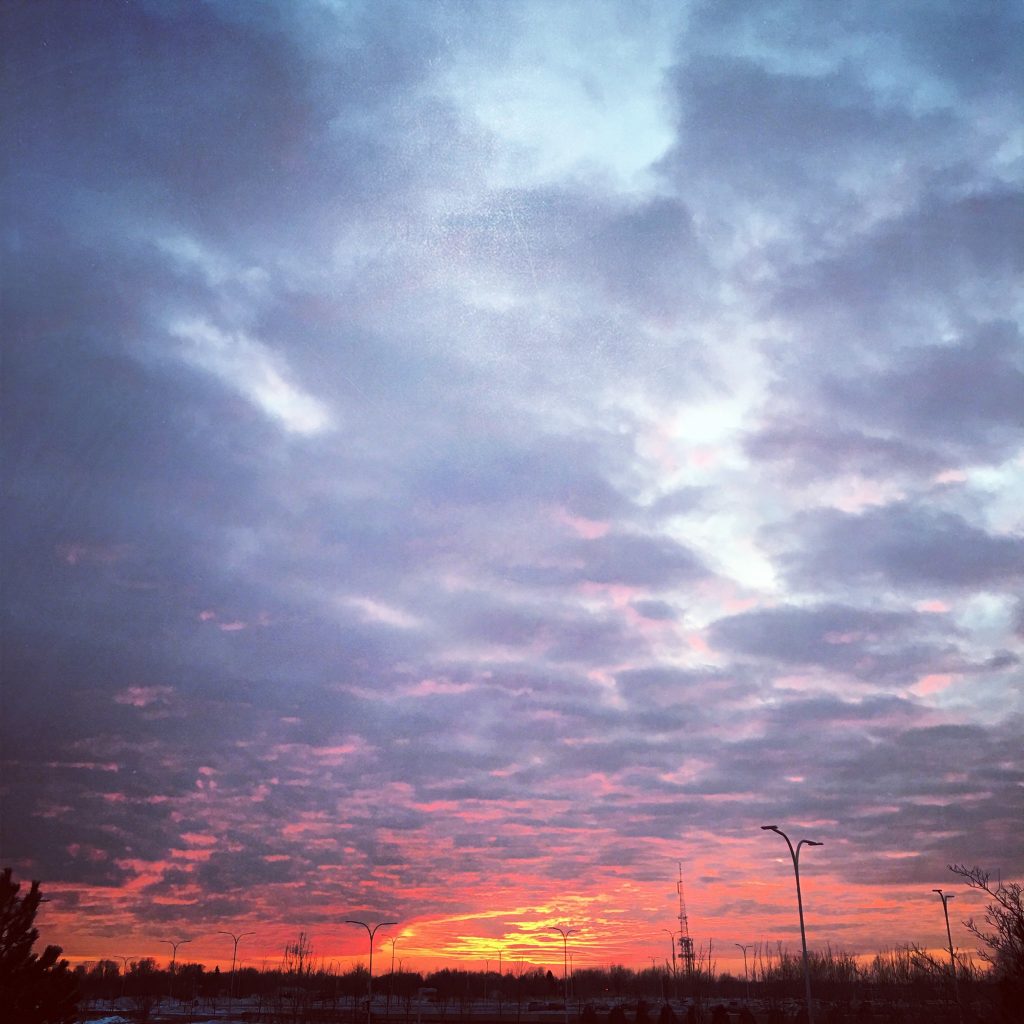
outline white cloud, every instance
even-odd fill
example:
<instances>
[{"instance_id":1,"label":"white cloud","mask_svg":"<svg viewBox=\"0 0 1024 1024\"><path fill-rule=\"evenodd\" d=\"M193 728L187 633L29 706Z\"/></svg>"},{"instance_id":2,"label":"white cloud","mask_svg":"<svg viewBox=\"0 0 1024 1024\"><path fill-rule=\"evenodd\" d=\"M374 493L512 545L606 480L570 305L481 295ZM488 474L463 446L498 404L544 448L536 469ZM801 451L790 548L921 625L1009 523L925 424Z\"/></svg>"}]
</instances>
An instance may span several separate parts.
<instances>
[{"instance_id":1,"label":"white cloud","mask_svg":"<svg viewBox=\"0 0 1024 1024\"><path fill-rule=\"evenodd\" d=\"M647 12L648 16L624 18L615 8L558 6L542 3L520 11L529 29L518 36L502 62L494 55L483 65L477 53L456 62L446 87L498 141L496 157L490 169L493 187L539 184L594 171L608 176L616 185L629 189L643 186L643 174L667 149L675 138L663 92L663 74L673 61L672 47L680 13L672 7Z\"/></svg>"},{"instance_id":2,"label":"white cloud","mask_svg":"<svg viewBox=\"0 0 1024 1024\"><path fill-rule=\"evenodd\" d=\"M226 383L250 401L269 417L276 420L289 432L307 435L322 433L332 428L332 416L327 406L289 381L290 372L283 358L263 344L240 331L228 333L200 319L180 320L171 326L170 332L182 342L179 354L186 363L211 374Z\"/></svg>"}]
</instances>

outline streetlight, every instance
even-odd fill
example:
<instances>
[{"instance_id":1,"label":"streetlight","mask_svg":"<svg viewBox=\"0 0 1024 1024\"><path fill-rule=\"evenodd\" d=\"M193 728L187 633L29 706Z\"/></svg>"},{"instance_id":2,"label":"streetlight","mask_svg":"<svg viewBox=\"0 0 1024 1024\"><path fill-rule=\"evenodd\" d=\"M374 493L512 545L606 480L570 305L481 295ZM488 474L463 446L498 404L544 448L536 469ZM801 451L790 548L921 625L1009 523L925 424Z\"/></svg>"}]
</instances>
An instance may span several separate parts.
<instances>
[{"instance_id":1,"label":"streetlight","mask_svg":"<svg viewBox=\"0 0 1024 1024\"><path fill-rule=\"evenodd\" d=\"M672 997L678 997L678 981L676 959L676 932L666 928L661 929L670 935L671 947L671 960L672 968L673 988Z\"/></svg>"},{"instance_id":2,"label":"streetlight","mask_svg":"<svg viewBox=\"0 0 1024 1024\"><path fill-rule=\"evenodd\" d=\"M190 937L186 939L172 940L159 940L160 942L172 945L172 956L169 968L170 981L169 982L169 998L173 1000L173 991L174 969L176 958L177 950L180 945L193 941Z\"/></svg>"},{"instance_id":3,"label":"streetlight","mask_svg":"<svg viewBox=\"0 0 1024 1024\"><path fill-rule=\"evenodd\" d=\"M735 943L735 945L743 951L745 979L746 995L747 1003L749 1004L750 997L749 986L749 978L747 966L747 951L753 944L745 944Z\"/></svg>"},{"instance_id":4,"label":"streetlight","mask_svg":"<svg viewBox=\"0 0 1024 1024\"><path fill-rule=\"evenodd\" d=\"M116 955L123 963L123 970L121 978L122 982L121 987L120 998L124 998L129 963L132 958L130 956Z\"/></svg>"},{"instance_id":5,"label":"streetlight","mask_svg":"<svg viewBox=\"0 0 1024 1024\"><path fill-rule=\"evenodd\" d=\"M223 934L233 938L233 950L231 972L231 976L229 986L229 1013L233 1013L233 1000L237 952L238 945L241 938L256 933L252 931L241 933L237 935L229 931L219 930L216 934Z\"/></svg>"},{"instance_id":6,"label":"streetlight","mask_svg":"<svg viewBox=\"0 0 1024 1024\"><path fill-rule=\"evenodd\" d=\"M367 1024L372 1024L372 976L373 954L373 940L376 932L379 928L387 926L396 925L398 922L380 922L371 928L367 923L359 920L346 920L346 923L363 927L367 932L369 936L369 956L368 979Z\"/></svg>"},{"instance_id":7,"label":"streetlight","mask_svg":"<svg viewBox=\"0 0 1024 1024\"><path fill-rule=\"evenodd\" d=\"M498 947L498 1009L499 1021L501 1017L503 1004L503 987L504 983L503 979L502 956L503 952L502 947Z\"/></svg>"},{"instance_id":8,"label":"streetlight","mask_svg":"<svg viewBox=\"0 0 1024 1024\"><path fill-rule=\"evenodd\" d=\"M954 996L957 1005L958 1017L962 1022L962 1009L960 1003L958 989L958 981L954 954L948 915L948 901L955 898L955 894L949 894L945 893L940 888L931 890L939 895L943 905L951 967L951 971L953 980Z\"/></svg>"},{"instance_id":9,"label":"streetlight","mask_svg":"<svg viewBox=\"0 0 1024 1024\"><path fill-rule=\"evenodd\" d=\"M775 832L784 838L790 851L793 863L796 883L801 934L808 1024L813 1024L813 1011L811 997L810 978L800 884L799 867L799 855L802 845L822 847L823 843L809 840L801 840L795 849L787 835L775 825L763 825L761 829Z\"/></svg>"},{"instance_id":10,"label":"streetlight","mask_svg":"<svg viewBox=\"0 0 1024 1024\"><path fill-rule=\"evenodd\" d=\"M390 1013L390 1005L392 996L393 984L394 981L395 945L398 938L394 937L390 939L391 945L391 963L386 1008L386 1012Z\"/></svg>"},{"instance_id":11,"label":"streetlight","mask_svg":"<svg viewBox=\"0 0 1024 1024\"><path fill-rule=\"evenodd\" d=\"M552 926L550 930L555 930L561 934L563 939L563 971L564 993L564 1012L565 1024L568 1024L569 1018L568 979L568 964L567 941L568 935L572 933L572 929L567 929L557 926Z\"/></svg>"}]
</instances>

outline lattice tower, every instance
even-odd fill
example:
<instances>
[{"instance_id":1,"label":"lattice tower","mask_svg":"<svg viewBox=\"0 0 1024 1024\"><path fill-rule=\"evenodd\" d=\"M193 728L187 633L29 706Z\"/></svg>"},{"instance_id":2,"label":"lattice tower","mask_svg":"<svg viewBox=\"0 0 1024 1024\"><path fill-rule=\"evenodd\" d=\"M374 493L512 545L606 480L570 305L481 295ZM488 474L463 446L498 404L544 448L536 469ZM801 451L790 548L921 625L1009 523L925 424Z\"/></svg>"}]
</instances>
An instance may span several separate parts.
<instances>
[{"instance_id":1,"label":"lattice tower","mask_svg":"<svg viewBox=\"0 0 1024 1024\"><path fill-rule=\"evenodd\" d=\"M694 972L695 964L694 945L689 933L688 920L685 902L682 869L682 865L680 861L678 865L679 874L677 885L679 908L679 951L686 975L691 977Z\"/></svg>"}]
</instances>

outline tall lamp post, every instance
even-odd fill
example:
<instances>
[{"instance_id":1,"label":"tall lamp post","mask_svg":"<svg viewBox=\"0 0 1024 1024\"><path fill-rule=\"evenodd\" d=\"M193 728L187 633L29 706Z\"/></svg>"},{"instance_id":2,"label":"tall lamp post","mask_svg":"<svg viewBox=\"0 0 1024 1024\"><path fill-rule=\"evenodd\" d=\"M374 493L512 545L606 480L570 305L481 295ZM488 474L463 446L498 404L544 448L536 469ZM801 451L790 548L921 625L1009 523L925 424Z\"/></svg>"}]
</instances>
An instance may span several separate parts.
<instances>
[{"instance_id":1,"label":"tall lamp post","mask_svg":"<svg viewBox=\"0 0 1024 1024\"><path fill-rule=\"evenodd\" d=\"M120 998L124 998L128 969L128 965L132 958L129 956L117 955L117 958L123 962L123 970L121 978L122 983L121 986Z\"/></svg>"},{"instance_id":2,"label":"tall lamp post","mask_svg":"<svg viewBox=\"0 0 1024 1024\"><path fill-rule=\"evenodd\" d=\"M498 949L498 1000L498 1009L499 1021L501 1017L503 1004L503 988L504 984L502 966L502 949L500 946Z\"/></svg>"},{"instance_id":3,"label":"tall lamp post","mask_svg":"<svg viewBox=\"0 0 1024 1024\"><path fill-rule=\"evenodd\" d=\"M172 956L169 967L169 973L170 977L169 986L169 999L173 999L173 992L174 970L177 950L180 945L193 941L190 937L186 939L172 940L159 940L163 943L172 945Z\"/></svg>"},{"instance_id":4,"label":"tall lamp post","mask_svg":"<svg viewBox=\"0 0 1024 1024\"><path fill-rule=\"evenodd\" d=\"M948 901L955 898L955 894L944 893L940 888L931 890L939 895L943 905L948 944L955 1001L957 1005L958 1017L962 1022L963 1016L959 998L957 974L948 914Z\"/></svg>"},{"instance_id":5,"label":"tall lamp post","mask_svg":"<svg viewBox=\"0 0 1024 1024\"><path fill-rule=\"evenodd\" d=\"M398 922L379 922L371 928L367 923L359 920L346 920L346 923L363 927L367 932L369 936L369 956L368 979L367 1024L372 1024L372 988L373 942L376 931L382 927L395 925Z\"/></svg>"},{"instance_id":6,"label":"tall lamp post","mask_svg":"<svg viewBox=\"0 0 1024 1024\"><path fill-rule=\"evenodd\" d=\"M678 997L678 981L676 957L676 932L666 928L661 929L670 935L671 947L671 954L672 976L673 981L672 988L672 997Z\"/></svg>"},{"instance_id":7,"label":"tall lamp post","mask_svg":"<svg viewBox=\"0 0 1024 1024\"><path fill-rule=\"evenodd\" d=\"M395 970L394 966L395 962L395 945L398 938L394 937L390 939L391 947L391 963L386 1008L386 1012L390 1013L390 1005L392 996Z\"/></svg>"},{"instance_id":8,"label":"tall lamp post","mask_svg":"<svg viewBox=\"0 0 1024 1024\"><path fill-rule=\"evenodd\" d=\"M791 854L795 875L801 936L808 1024L813 1024L813 1011L811 997L810 977L800 883L799 868L799 856L801 847L805 845L810 847L824 845L823 843L809 840L801 840L795 848L787 835L775 825L763 825L761 829L775 832L784 838Z\"/></svg>"},{"instance_id":9,"label":"tall lamp post","mask_svg":"<svg viewBox=\"0 0 1024 1024\"><path fill-rule=\"evenodd\" d=\"M567 941L568 935L572 933L572 929L566 929L559 926L552 926L551 930L554 930L560 933L563 939L563 971L564 993L564 1014L565 1024L568 1024L569 1017L568 976L568 962Z\"/></svg>"},{"instance_id":10,"label":"tall lamp post","mask_svg":"<svg viewBox=\"0 0 1024 1024\"><path fill-rule=\"evenodd\" d=\"M743 953L744 965L746 996L747 1003L749 1004L750 999L749 982L749 978L747 964L747 951L751 946L753 944L745 944L735 943L736 947L741 949Z\"/></svg>"},{"instance_id":11,"label":"tall lamp post","mask_svg":"<svg viewBox=\"0 0 1024 1024\"><path fill-rule=\"evenodd\" d=\"M238 944L241 938L256 933L252 931L241 933L237 935L228 931L221 930L216 933L230 936L233 940L233 950L231 972L229 987L229 1013L233 1013L233 1002Z\"/></svg>"}]
</instances>

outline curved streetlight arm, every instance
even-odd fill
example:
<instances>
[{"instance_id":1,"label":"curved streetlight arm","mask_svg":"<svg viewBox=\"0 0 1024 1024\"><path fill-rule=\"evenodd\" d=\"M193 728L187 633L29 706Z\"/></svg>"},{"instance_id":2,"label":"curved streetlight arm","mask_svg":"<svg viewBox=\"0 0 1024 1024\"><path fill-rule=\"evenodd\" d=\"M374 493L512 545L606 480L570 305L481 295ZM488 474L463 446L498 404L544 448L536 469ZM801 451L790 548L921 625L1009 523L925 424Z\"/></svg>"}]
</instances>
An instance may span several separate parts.
<instances>
[{"instance_id":1,"label":"curved streetlight arm","mask_svg":"<svg viewBox=\"0 0 1024 1024\"><path fill-rule=\"evenodd\" d=\"M365 929L372 940L377 930L382 927L395 925L398 923L391 921L379 922L371 928L366 922L346 918L345 922L354 925L361 926Z\"/></svg>"},{"instance_id":2,"label":"curved streetlight arm","mask_svg":"<svg viewBox=\"0 0 1024 1024\"><path fill-rule=\"evenodd\" d=\"M371 928L367 923L360 920L346 919L345 923L362 927L367 931L369 938L368 990L367 1007L367 1024L372 1024L372 995L373 941L377 930L382 927L396 925L398 922L391 921L379 922Z\"/></svg>"},{"instance_id":3,"label":"curved streetlight arm","mask_svg":"<svg viewBox=\"0 0 1024 1024\"><path fill-rule=\"evenodd\" d=\"M557 931L563 937L563 954L564 958L563 965L564 1008L565 1018L565 1024L568 1024L569 1019L568 976L568 965L567 938L572 932L572 928L563 928L559 926L551 926L551 930Z\"/></svg>"},{"instance_id":4,"label":"curved streetlight arm","mask_svg":"<svg viewBox=\"0 0 1024 1024\"><path fill-rule=\"evenodd\" d=\"M799 862L799 854L802 846L824 846L822 842L807 840L800 840L795 849L787 834L776 825L762 825L762 830L775 832L784 838L790 851L795 876L802 947L806 1003L808 1024L813 1024L813 1008L811 995L810 976L800 883Z\"/></svg>"},{"instance_id":5,"label":"curved streetlight arm","mask_svg":"<svg viewBox=\"0 0 1024 1024\"><path fill-rule=\"evenodd\" d=\"M180 945L193 941L191 938L176 940L159 940L160 942L172 945L172 963L176 958L177 950Z\"/></svg>"},{"instance_id":6,"label":"curved streetlight arm","mask_svg":"<svg viewBox=\"0 0 1024 1024\"><path fill-rule=\"evenodd\" d=\"M954 998L957 1004L958 1018L962 1023L963 1013L959 998L958 981L955 957L951 934L948 911L948 901L956 898L955 894L945 892L940 888L931 890L939 895L943 905L944 915L947 934L948 948L950 959L950 966L953 983Z\"/></svg>"},{"instance_id":7,"label":"curved streetlight arm","mask_svg":"<svg viewBox=\"0 0 1024 1024\"><path fill-rule=\"evenodd\" d=\"M786 842L793 860L795 864L797 855L789 838L777 825L763 825L760 829L774 832L781 836Z\"/></svg>"},{"instance_id":8,"label":"curved streetlight arm","mask_svg":"<svg viewBox=\"0 0 1024 1024\"><path fill-rule=\"evenodd\" d=\"M821 842L806 840L801 840L798 844L796 850L795 859L798 860L799 856L800 848L805 845L809 847L819 847L825 845Z\"/></svg>"},{"instance_id":9,"label":"curved streetlight arm","mask_svg":"<svg viewBox=\"0 0 1024 1024\"><path fill-rule=\"evenodd\" d=\"M169 999L173 999L174 968L176 961L177 950L180 945L193 941L190 938L176 940L159 940L160 942L172 945L172 956L169 968Z\"/></svg>"},{"instance_id":10,"label":"curved streetlight arm","mask_svg":"<svg viewBox=\"0 0 1024 1024\"><path fill-rule=\"evenodd\" d=\"M802 846L824 846L822 842L807 840L800 840L795 849L787 834L780 829L777 825L762 825L761 830L772 831L781 836L786 842L790 852L794 865L798 865L800 850Z\"/></svg>"}]
</instances>

